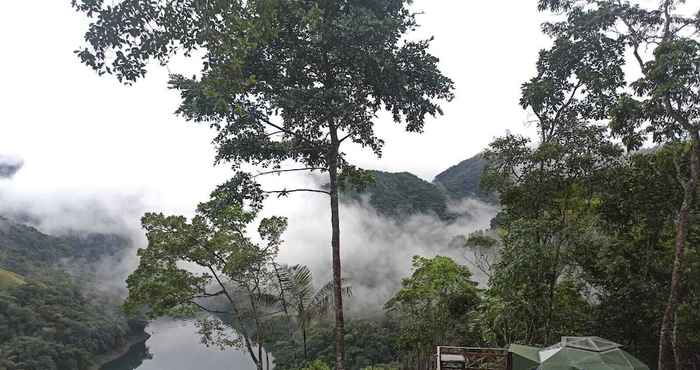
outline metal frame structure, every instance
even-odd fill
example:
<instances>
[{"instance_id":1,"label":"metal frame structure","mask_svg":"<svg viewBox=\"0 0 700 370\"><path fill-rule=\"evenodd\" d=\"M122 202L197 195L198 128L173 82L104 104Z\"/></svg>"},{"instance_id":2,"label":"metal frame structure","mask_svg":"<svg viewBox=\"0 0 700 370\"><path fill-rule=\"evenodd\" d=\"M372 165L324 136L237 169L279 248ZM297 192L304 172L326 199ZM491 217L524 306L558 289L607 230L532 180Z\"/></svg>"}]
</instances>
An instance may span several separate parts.
<instances>
[{"instance_id":1,"label":"metal frame structure","mask_svg":"<svg viewBox=\"0 0 700 370\"><path fill-rule=\"evenodd\" d=\"M442 346L438 346L436 357L436 370L443 370L512 370L512 355L507 349L495 348L462 347Z\"/></svg>"}]
</instances>

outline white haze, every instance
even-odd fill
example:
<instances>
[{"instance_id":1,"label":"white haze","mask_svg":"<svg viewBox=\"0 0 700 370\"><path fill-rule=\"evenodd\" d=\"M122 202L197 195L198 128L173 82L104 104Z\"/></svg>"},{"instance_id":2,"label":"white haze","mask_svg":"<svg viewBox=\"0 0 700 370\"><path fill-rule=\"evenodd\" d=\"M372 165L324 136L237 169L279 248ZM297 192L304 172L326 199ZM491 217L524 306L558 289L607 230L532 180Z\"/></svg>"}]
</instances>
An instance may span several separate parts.
<instances>
[{"instance_id":1,"label":"white haze","mask_svg":"<svg viewBox=\"0 0 700 370\"><path fill-rule=\"evenodd\" d=\"M420 214L398 221L379 214L366 201L341 204L340 213L341 235L341 257L344 277L349 279L353 292L352 298L348 299L348 310L356 315L373 315L381 311L384 304L400 287L401 279L410 275L412 257L418 255L428 257L439 255L452 257L459 263L468 265L470 253L460 241L469 233L489 227L490 222L497 212L497 208L479 201L470 199L451 206L455 212L463 215L449 222L441 220L434 214ZM304 264L311 267L316 285L320 286L331 279L330 219L329 201L322 195L305 194L267 200L266 215L274 214L288 217L290 222L285 238L285 245L280 254L280 261L289 264ZM291 182L307 188L319 187L318 179L298 176L290 178ZM487 280L480 269L472 268L475 280L482 284Z\"/></svg>"},{"instance_id":2,"label":"white haze","mask_svg":"<svg viewBox=\"0 0 700 370\"><path fill-rule=\"evenodd\" d=\"M416 255L431 257L439 254L449 256L466 265L465 251L458 239L476 230L487 228L497 211L494 207L475 200L466 200L461 203L452 205L454 212L465 215L449 222L441 220L435 215L420 214L398 221L379 214L365 201L341 204L341 239L344 276L349 279L353 289L353 297L348 300L348 309L352 314L373 315L381 311L383 305L398 288L402 279L411 273L411 258ZM64 191L28 194L15 186L11 179L0 183L0 215L29 216L29 222L43 232L59 236L71 232L115 233L128 239L129 247L122 255L106 258L97 265L98 289L122 295L126 294L124 280L137 266L136 250L146 246L145 236L139 222L142 213L153 210L192 216L191 212L174 209L159 209L150 198L140 194L73 193ZM271 197L266 202L264 216L276 215L288 217L289 227L284 237L285 243L280 252L280 262L290 264L306 264L312 269L317 287L330 280L330 214L327 196L301 192L284 198ZM275 176L263 182L266 189L301 187L311 188L320 186L321 179L314 177L292 176ZM484 283L484 275L477 269L473 269L475 280Z\"/></svg>"}]
</instances>

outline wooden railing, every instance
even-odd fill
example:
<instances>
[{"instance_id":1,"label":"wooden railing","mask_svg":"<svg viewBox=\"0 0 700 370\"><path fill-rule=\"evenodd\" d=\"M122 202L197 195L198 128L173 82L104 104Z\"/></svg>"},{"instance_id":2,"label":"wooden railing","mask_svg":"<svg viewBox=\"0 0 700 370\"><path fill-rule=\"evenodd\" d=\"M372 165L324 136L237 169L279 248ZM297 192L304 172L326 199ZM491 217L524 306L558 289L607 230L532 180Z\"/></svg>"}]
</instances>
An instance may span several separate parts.
<instances>
[{"instance_id":1,"label":"wooden railing","mask_svg":"<svg viewBox=\"0 0 700 370\"><path fill-rule=\"evenodd\" d=\"M437 359L442 359L444 355L451 355L462 356L464 359L464 365L438 360L436 364L439 370L457 369L464 370L512 370L512 355L507 349L488 348L452 347L444 346L437 347Z\"/></svg>"}]
</instances>

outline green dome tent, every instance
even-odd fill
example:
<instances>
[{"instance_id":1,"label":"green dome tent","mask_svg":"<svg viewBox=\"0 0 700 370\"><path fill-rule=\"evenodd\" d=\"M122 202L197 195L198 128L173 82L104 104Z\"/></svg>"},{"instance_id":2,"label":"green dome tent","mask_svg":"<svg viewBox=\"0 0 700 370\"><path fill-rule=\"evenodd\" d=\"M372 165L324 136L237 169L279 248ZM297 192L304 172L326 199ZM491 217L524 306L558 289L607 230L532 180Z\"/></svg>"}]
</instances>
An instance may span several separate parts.
<instances>
[{"instance_id":1,"label":"green dome tent","mask_svg":"<svg viewBox=\"0 0 700 370\"><path fill-rule=\"evenodd\" d=\"M527 367L527 361L516 361L516 356L526 359L533 360L532 347L521 346L517 347L511 346L511 352L513 352L513 370L634 370L650 370L647 366L627 352L621 349L622 345L597 337L563 337L559 344L538 351L538 365Z\"/></svg>"},{"instance_id":2,"label":"green dome tent","mask_svg":"<svg viewBox=\"0 0 700 370\"><path fill-rule=\"evenodd\" d=\"M512 370L529 370L538 366L540 362L539 359L539 354L540 348L533 347L515 344L511 344L508 349L512 356Z\"/></svg>"}]
</instances>

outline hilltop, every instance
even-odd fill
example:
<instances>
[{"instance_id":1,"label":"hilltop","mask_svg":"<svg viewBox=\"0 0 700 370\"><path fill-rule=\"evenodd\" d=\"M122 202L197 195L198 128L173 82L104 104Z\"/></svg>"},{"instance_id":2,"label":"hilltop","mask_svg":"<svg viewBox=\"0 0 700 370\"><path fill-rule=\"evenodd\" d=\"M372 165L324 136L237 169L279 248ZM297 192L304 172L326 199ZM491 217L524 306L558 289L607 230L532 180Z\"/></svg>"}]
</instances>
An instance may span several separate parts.
<instances>
[{"instance_id":1,"label":"hilltop","mask_svg":"<svg viewBox=\"0 0 700 370\"><path fill-rule=\"evenodd\" d=\"M379 171L372 171L375 181L360 192L349 192L345 194L345 201L359 201L366 198L370 206L382 215L399 220L414 214L433 214L445 222L451 220L460 215L450 210L449 203L471 198L495 204L497 200L494 195L481 190L480 185L481 174L487 163L485 159L479 154L451 167L437 175L432 183L425 180L409 172L402 172L394 173Z\"/></svg>"}]
</instances>

